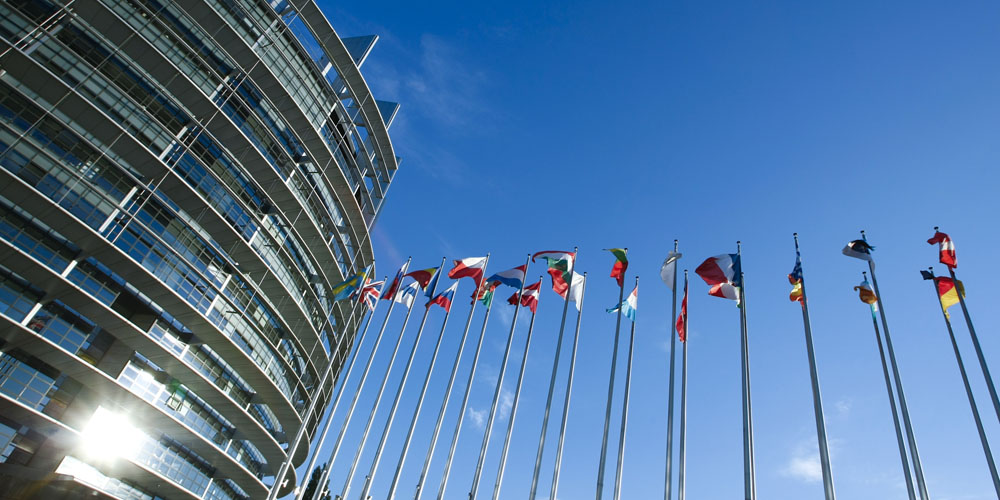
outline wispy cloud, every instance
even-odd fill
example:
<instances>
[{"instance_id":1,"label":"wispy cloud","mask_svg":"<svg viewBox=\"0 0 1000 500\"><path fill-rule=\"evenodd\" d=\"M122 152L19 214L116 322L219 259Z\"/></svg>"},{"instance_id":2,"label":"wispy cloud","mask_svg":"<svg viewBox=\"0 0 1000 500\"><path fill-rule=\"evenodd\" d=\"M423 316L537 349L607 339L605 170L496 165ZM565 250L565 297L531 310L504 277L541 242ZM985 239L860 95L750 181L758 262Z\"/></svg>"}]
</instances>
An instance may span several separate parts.
<instances>
[{"instance_id":1,"label":"wispy cloud","mask_svg":"<svg viewBox=\"0 0 1000 500\"><path fill-rule=\"evenodd\" d=\"M849 399L840 399L834 403L834 407L837 416L841 418L845 418L849 417L852 408L853 402Z\"/></svg>"},{"instance_id":2,"label":"wispy cloud","mask_svg":"<svg viewBox=\"0 0 1000 500\"><path fill-rule=\"evenodd\" d=\"M501 392L499 412L499 418L506 418L510 413L513 403L513 393L507 389L503 389Z\"/></svg>"},{"instance_id":3,"label":"wispy cloud","mask_svg":"<svg viewBox=\"0 0 1000 500\"><path fill-rule=\"evenodd\" d=\"M811 442L807 440L803 440L795 446L792 451L791 455L782 467L780 473L785 476L797 479L804 482L810 483L817 482L822 480L822 470L818 452L818 447L815 442Z\"/></svg>"},{"instance_id":4,"label":"wispy cloud","mask_svg":"<svg viewBox=\"0 0 1000 500\"><path fill-rule=\"evenodd\" d=\"M477 410L470 406L468 410L469 416L473 423L477 428L482 429L485 427L485 421L487 416L488 410L484 408L485 409Z\"/></svg>"}]
</instances>

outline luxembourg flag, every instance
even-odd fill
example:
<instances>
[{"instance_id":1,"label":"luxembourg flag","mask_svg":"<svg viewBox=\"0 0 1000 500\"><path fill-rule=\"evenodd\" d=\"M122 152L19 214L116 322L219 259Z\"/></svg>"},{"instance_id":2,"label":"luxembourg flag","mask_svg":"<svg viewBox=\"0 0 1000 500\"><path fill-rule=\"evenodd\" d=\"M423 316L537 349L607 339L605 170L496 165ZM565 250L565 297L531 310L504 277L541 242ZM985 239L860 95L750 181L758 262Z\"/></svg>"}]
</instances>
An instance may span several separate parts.
<instances>
[{"instance_id":1,"label":"luxembourg flag","mask_svg":"<svg viewBox=\"0 0 1000 500\"><path fill-rule=\"evenodd\" d=\"M617 306L607 309L607 312L612 313L616 312L620 309L622 313L632 321L635 322L637 309L637 295L638 287L636 286L627 298Z\"/></svg>"},{"instance_id":2,"label":"luxembourg flag","mask_svg":"<svg viewBox=\"0 0 1000 500\"><path fill-rule=\"evenodd\" d=\"M523 285L526 273L526 265L522 265L509 270L503 271L495 274L486 279L489 281L498 281L508 286L520 289Z\"/></svg>"},{"instance_id":3,"label":"luxembourg flag","mask_svg":"<svg viewBox=\"0 0 1000 500\"><path fill-rule=\"evenodd\" d=\"M455 292L458 286L458 282L455 282L446 290L440 293L427 303L427 308L429 308L431 304L437 304L446 310L446 312L450 312L450 309Z\"/></svg>"},{"instance_id":4,"label":"luxembourg flag","mask_svg":"<svg viewBox=\"0 0 1000 500\"><path fill-rule=\"evenodd\" d=\"M520 305L529 307L533 315L536 311L542 282L541 280L533 284L526 286L520 300ZM512 305L516 305L518 301L517 298L517 294L516 292L508 299L508 303Z\"/></svg>"},{"instance_id":5,"label":"luxembourg flag","mask_svg":"<svg viewBox=\"0 0 1000 500\"><path fill-rule=\"evenodd\" d=\"M695 271L711 288L708 295L735 300L739 303L738 289L741 285L740 279L741 269L740 256L736 254L722 254L705 260Z\"/></svg>"},{"instance_id":6,"label":"luxembourg flag","mask_svg":"<svg viewBox=\"0 0 1000 500\"><path fill-rule=\"evenodd\" d=\"M448 274L449 278L456 280L467 277L472 278L477 285L481 282L484 275L487 259L486 257L472 257L459 260L454 260L455 266Z\"/></svg>"}]
</instances>

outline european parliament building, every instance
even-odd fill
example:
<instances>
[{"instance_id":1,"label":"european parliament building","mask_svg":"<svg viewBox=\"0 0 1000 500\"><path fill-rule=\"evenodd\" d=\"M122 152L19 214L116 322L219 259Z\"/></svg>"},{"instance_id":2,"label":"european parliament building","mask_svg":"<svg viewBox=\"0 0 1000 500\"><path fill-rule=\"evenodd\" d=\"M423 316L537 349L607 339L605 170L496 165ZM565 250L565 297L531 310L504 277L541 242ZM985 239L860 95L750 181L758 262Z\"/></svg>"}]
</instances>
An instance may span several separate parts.
<instances>
[{"instance_id":1,"label":"european parliament building","mask_svg":"<svg viewBox=\"0 0 1000 500\"><path fill-rule=\"evenodd\" d=\"M0 493L0 498L263 498L301 428L310 440L318 421L308 408L325 408L331 384L320 380L332 358L336 366L352 343L363 308L356 300L334 302L331 287L373 263L370 233L398 165L387 131L398 105L375 100L359 70L376 37L340 38L313 0L0 0ZM309 446L300 446L291 463L301 465Z\"/></svg>"}]
</instances>

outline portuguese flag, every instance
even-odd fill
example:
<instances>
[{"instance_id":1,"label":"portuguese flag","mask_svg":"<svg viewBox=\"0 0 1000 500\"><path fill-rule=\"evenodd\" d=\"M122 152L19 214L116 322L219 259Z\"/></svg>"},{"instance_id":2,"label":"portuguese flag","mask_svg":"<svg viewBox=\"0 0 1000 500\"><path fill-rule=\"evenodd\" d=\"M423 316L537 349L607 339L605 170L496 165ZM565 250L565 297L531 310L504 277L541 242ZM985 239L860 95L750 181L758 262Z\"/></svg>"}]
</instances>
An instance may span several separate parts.
<instances>
[{"instance_id":1,"label":"portuguese flag","mask_svg":"<svg viewBox=\"0 0 1000 500\"><path fill-rule=\"evenodd\" d=\"M536 252L532 257L533 263L537 257L545 258L548 265L548 272L552 279L552 285L553 291L560 295L564 299L566 299L571 279L571 268L576 256L576 252L550 251Z\"/></svg>"}]
</instances>

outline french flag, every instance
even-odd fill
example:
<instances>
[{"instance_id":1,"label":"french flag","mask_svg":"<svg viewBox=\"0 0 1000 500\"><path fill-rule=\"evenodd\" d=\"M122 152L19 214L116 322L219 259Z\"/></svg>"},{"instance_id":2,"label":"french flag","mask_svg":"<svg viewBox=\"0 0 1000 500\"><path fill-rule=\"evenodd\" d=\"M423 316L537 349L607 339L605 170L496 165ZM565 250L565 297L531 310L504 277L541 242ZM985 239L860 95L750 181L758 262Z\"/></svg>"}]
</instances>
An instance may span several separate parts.
<instances>
[{"instance_id":1,"label":"french flag","mask_svg":"<svg viewBox=\"0 0 1000 500\"><path fill-rule=\"evenodd\" d=\"M739 301L738 288L740 286L741 266L739 254L723 254L707 259L694 270L711 288L708 295Z\"/></svg>"},{"instance_id":2,"label":"french flag","mask_svg":"<svg viewBox=\"0 0 1000 500\"><path fill-rule=\"evenodd\" d=\"M526 286L520 300L520 304L523 306L529 307L533 314L536 312L542 281L540 280L534 284ZM512 305L516 305L518 301L517 298L517 294L516 292L508 299L508 303Z\"/></svg>"},{"instance_id":3,"label":"french flag","mask_svg":"<svg viewBox=\"0 0 1000 500\"><path fill-rule=\"evenodd\" d=\"M446 312L450 312L450 309L455 292L458 286L458 282L455 282L447 289L436 296L427 304L427 308L429 308L431 304L437 304L446 310Z\"/></svg>"},{"instance_id":4,"label":"french flag","mask_svg":"<svg viewBox=\"0 0 1000 500\"><path fill-rule=\"evenodd\" d=\"M486 281L498 281L508 286L520 289L523 285L526 273L526 265L522 265L509 270L503 271L490 276Z\"/></svg>"},{"instance_id":5,"label":"french flag","mask_svg":"<svg viewBox=\"0 0 1000 500\"><path fill-rule=\"evenodd\" d=\"M482 281L487 261L487 257L473 257L460 260L454 260L455 266L448 274L449 278L457 280L467 277L472 278L477 285Z\"/></svg>"}]
</instances>

